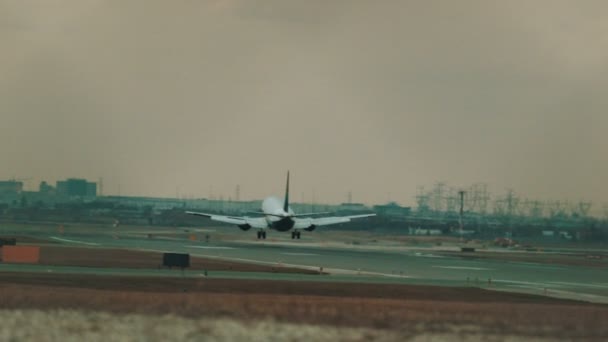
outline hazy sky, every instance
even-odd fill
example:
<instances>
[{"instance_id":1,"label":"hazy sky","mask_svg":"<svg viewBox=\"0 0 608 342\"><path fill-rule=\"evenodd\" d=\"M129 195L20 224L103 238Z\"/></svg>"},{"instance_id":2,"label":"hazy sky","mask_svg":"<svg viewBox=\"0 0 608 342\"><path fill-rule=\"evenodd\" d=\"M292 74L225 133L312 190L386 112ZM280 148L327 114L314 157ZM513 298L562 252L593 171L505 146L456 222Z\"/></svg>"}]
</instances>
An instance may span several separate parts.
<instances>
[{"instance_id":1,"label":"hazy sky","mask_svg":"<svg viewBox=\"0 0 608 342\"><path fill-rule=\"evenodd\" d=\"M355 201L373 204L390 200L413 205L417 185L431 185L439 180L457 186L486 181L495 195L508 187L529 198L593 200L598 208L608 197L608 1L448 1L296 1L274 0L174 1L0 0L0 179L32 177L27 187L36 187L42 178L50 182L69 177L104 178L104 193L158 196L234 196L236 184L240 184L242 200L282 193L286 169L292 170L293 199L310 201L314 190L316 202L344 202L350 190Z\"/></svg>"}]
</instances>

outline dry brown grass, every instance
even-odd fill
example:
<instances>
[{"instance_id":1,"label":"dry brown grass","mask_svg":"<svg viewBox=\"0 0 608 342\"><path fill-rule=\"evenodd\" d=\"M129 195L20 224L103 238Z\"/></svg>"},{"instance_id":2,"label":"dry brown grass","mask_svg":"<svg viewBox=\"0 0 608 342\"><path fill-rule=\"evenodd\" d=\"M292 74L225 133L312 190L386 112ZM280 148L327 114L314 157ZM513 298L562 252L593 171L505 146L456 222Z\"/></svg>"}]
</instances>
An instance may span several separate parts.
<instances>
[{"instance_id":1,"label":"dry brown grass","mask_svg":"<svg viewBox=\"0 0 608 342\"><path fill-rule=\"evenodd\" d=\"M169 314L193 318L209 317L246 320L255 319L272 319L282 322L300 323L349 327L363 327L396 331L403 336L413 336L424 331L436 334L453 333L454 328L480 330L485 334L500 336L504 334L532 337L559 337L569 339L603 340L608 337L608 307L532 296L467 289L415 286L389 285L253 281L210 279L203 280L181 279L120 278L112 282L102 277L94 277L94 285L75 278L70 281L80 282L80 287L64 283L49 285L50 278L27 282L16 279L11 280L9 274L2 274L0 285L0 307L8 309L58 309L101 310L112 313Z\"/></svg>"},{"instance_id":2,"label":"dry brown grass","mask_svg":"<svg viewBox=\"0 0 608 342\"><path fill-rule=\"evenodd\" d=\"M331 341L400 340L396 333L365 328L332 327L301 324L293 324L279 323L273 320L264 320L242 321L227 319L195 318L186 318L174 315L113 314L102 312L63 310L0 310L0 340L5 341L199 341L266 341L270 340L281 341Z\"/></svg>"},{"instance_id":3,"label":"dry brown grass","mask_svg":"<svg viewBox=\"0 0 608 342\"><path fill-rule=\"evenodd\" d=\"M0 276L0 285L21 285L50 286L143 292L191 292L214 293L232 293L284 295L308 295L333 297L373 298L398 299L407 300L412 299L451 302L496 302L552 304L574 303L578 305L592 305L583 303L527 294L491 291L472 287L446 287L415 285L366 283L348 283L251 279L191 278L176 277L128 276L46 273L2 272Z\"/></svg>"}]
</instances>

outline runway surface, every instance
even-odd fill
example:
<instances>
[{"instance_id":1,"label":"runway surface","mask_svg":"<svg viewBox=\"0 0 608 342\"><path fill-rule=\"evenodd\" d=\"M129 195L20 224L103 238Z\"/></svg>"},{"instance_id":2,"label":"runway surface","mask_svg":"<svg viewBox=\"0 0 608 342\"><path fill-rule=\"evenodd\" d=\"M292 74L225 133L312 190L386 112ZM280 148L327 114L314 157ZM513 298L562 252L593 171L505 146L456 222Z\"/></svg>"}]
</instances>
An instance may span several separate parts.
<instances>
[{"instance_id":1,"label":"runway surface","mask_svg":"<svg viewBox=\"0 0 608 342\"><path fill-rule=\"evenodd\" d=\"M474 260L439 255L432 247L415 249L384 245L362 246L325 242L310 234L302 240L290 240L288 234L274 233L273 238L268 240L252 240L250 232L235 231L233 241L192 241L185 238L173 238L149 236L141 231L133 230L118 234L105 231L81 233L50 234L42 231L28 233L60 244L87 247L122 248L157 251L184 252L194 256L211 257L250 262L321 269L330 276L283 275L269 274L232 274L228 272L218 273L214 276L233 277L263 277L267 278L348 281L395 282L449 286L476 286L498 290L515 291L604 303L608 303L608 268L573 266L492 260ZM53 271L79 272L78 268L58 268ZM118 273L137 273L141 270L113 270ZM15 269L14 265L0 265L0 270ZM112 270L98 271L108 273ZM96 270L85 270L92 273Z\"/></svg>"}]
</instances>

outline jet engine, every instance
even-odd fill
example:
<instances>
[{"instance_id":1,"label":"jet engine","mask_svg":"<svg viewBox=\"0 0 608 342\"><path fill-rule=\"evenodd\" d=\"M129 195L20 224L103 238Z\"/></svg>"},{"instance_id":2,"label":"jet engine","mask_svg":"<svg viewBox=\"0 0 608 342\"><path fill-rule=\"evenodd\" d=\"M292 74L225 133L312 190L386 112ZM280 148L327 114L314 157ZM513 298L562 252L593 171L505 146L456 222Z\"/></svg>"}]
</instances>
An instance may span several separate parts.
<instances>
[{"instance_id":1,"label":"jet engine","mask_svg":"<svg viewBox=\"0 0 608 342\"><path fill-rule=\"evenodd\" d=\"M246 231L250 229L251 227L251 225L247 224L240 224L242 225L238 225L238 226L241 230Z\"/></svg>"},{"instance_id":2,"label":"jet engine","mask_svg":"<svg viewBox=\"0 0 608 342\"><path fill-rule=\"evenodd\" d=\"M315 230L316 228L316 226L314 225L313 225L309 226L310 227L303 229L306 231L310 231L308 232Z\"/></svg>"}]
</instances>

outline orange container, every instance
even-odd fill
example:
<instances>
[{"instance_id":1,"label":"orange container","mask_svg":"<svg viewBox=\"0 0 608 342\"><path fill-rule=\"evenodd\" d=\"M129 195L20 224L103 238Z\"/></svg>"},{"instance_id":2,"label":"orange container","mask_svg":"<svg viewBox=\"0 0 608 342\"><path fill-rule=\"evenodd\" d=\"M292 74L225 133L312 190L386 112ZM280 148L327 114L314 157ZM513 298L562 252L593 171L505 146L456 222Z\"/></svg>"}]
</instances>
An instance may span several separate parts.
<instances>
[{"instance_id":1,"label":"orange container","mask_svg":"<svg viewBox=\"0 0 608 342\"><path fill-rule=\"evenodd\" d=\"M1 248L2 252L2 262L7 263L38 263L40 259L40 247L34 246L8 246L6 245Z\"/></svg>"}]
</instances>

